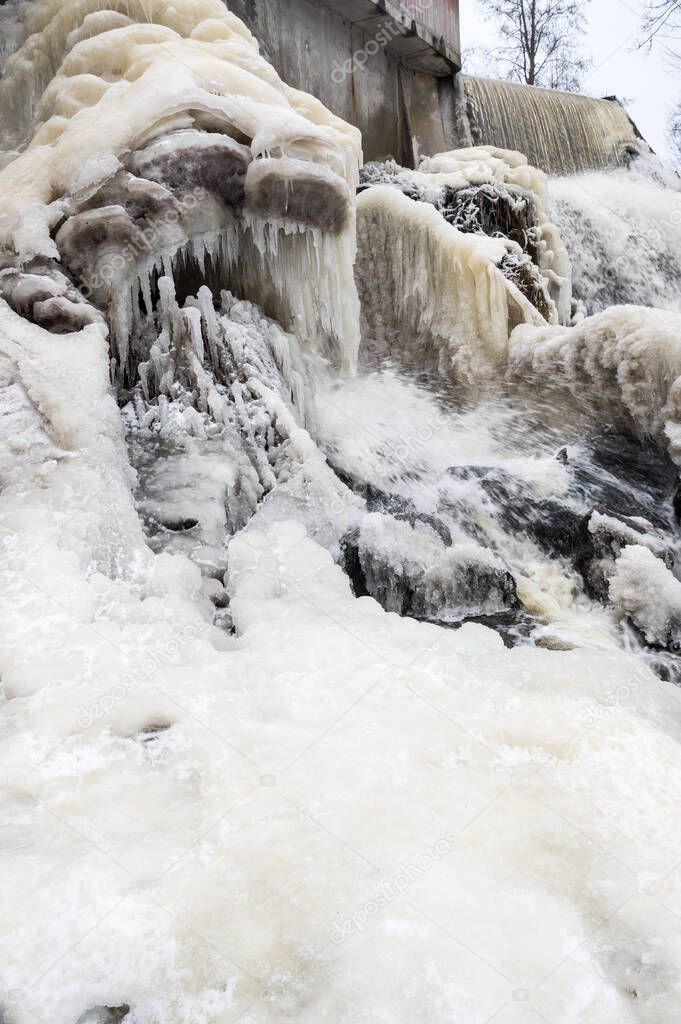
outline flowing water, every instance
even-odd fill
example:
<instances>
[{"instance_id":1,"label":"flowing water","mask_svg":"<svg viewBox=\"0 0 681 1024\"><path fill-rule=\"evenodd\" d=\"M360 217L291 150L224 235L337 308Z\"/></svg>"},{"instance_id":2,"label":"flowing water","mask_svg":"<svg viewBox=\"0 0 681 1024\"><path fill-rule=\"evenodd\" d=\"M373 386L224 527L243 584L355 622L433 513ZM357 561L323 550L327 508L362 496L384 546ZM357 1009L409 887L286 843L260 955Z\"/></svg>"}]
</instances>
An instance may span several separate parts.
<instances>
[{"instance_id":1,"label":"flowing water","mask_svg":"<svg viewBox=\"0 0 681 1024\"><path fill-rule=\"evenodd\" d=\"M620 102L615 99L599 99L542 88L527 88L511 82L464 76L463 83L472 137L475 144L490 144L501 148L521 150L534 165L552 174L575 174L595 168L627 166L633 156L648 149Z\"/></svg>"},{"instance_id":2,"label":"flowing water","mask_svg":"<svg viewBox=\"0 0 681 1024\"><path fill-rule=\"evenodd\" d=\"M247 30L219 0L38 0L16 11L25 41L0 83L5 151L0 181L0 528L2 594L0 680L2 900L0 1018L6 1024L320 1024L431 1023L675 1024L681 980L679 840L681 621L681 332L676 181L653 166L549 181L520 155L485 146L429 158L414 172L390 163L361 170L360 133L278 79Z\"/></svg>"},{"instance_id":3,"label":"flowing water","mask_svg":"<svg viewBox=\"0 0 681 1024\"><path fill-rule=\"evenodd\" d=\"M556 178L551 181L551 213L571 254L573 263L573 294L584 312L591 314L616 304L631 303L677 311L681 311L681 182L673 172L664 172L642 159L632 170L582 174L571 178Z\"/></svg>"}]
</instances>

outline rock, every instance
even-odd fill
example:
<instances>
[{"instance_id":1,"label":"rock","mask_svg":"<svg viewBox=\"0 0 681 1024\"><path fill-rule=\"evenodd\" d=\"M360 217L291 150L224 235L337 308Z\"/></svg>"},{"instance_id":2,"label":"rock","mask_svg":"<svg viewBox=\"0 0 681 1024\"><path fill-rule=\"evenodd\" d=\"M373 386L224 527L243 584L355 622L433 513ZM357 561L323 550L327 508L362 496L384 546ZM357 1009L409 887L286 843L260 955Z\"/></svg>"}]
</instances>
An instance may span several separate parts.
<instances>
[{"instance_id":1,"label":"rock","mask_svg":"<svg viewBox=\"0 0 681 1024\"><path fill-rule=\"evenodd\" d=\"M260 218L293 221L337 235L345 230L350 221L352 208L350 192L345 181L330 170L310 162L288 158L261 158L248 165L245 184L246 206L251 213Z\"/></svg>"},{"instance_id":2,"label":"rock","mask_svg":"<svg viewBox=\"0 0 681 1024\"><path fill-rule=\"evenodd\" d=\"M130 156L130 165L134 174L162 185L176 194L191 189L202 188L220 198L226 205L239 208L244 204L246 174L252 159L250 148L225 134L198 131L194 129L183 129L157 140Z\"/></svg>"},{"instance_id":3,"label":"rock","mask_svg":"<svg viewBox=\"0 0 681 1024\"><path fill-rule=\"evenodd\" d=\"M125 1004L116 1007L102 1006L96 1006L88 1010L79 1017L75 1024L120 1024L126 1017L130 1011L130 1006Z\"/></svg>"},{"instance_id":4,"label":"rock","mask_svg":"<svg viewBox=\"0 0 681 1024\"><path fill-rule=\"evenodd\" d=\"M528 495L526 483L503 470L494 467L450 467L449 474L459 479L477 479L480 487L492 502L492 512L507 530L514 534L523 533L548 553L569 557L573 555L581 518L580 514L572 507L555 499L536 499Z\"/></svg>"},{"instance_id":5,"label":"rock","mask_svg":"<svg viewBox=\"0 0 681 1024\"><path fill-rule=\"evenodd\" d=\"M576 649L575 645L552 636L540 636L535 641L536 646L548 650L562 652L566 652Z\"/></svg>"},{"instance_id":6,"label":"rock","mask_svg":"<svg viewBox=\"0 0 681 1024\"><path fill-rule=\"evenodd\" d=\"M571 471L577 493L587 504L619 516L642 516L659 528L668 529L674 522L674 512L681 515L681 495L678 500L678 511L675 496L679 491L678 471L668 454L651 439L640 439L631 434L611 429L592 437L583 445L563 449L557 455Z\"/></svg>"},{"instance_id":7,"label":"rock","mask_svg":"<svg viewBox=\"0 0 681 1024\"><path fill-rule=\"evenodd\" d=\"M667 538L650 523L645 520L608 515L592 510L580 523L574 562L576 568L582 577L589 596L606 604L610 598L610 582L615 570L615 564L624 549L630 545L643 545L669 569L675 565L676 555Z\"/></svg>"},{"instance_id":8,"label":"rock","mask_svg":"<svg viewBox=\"0 0 681 1024\"><path fill-rule=\"evenodd\" d=\"M340 541L340 564L350 581L355 597L364 597L369 596L366 579L359 555L359 529L355 528L347 533Z\"/></svg>"},{"instance_id":9,"label":"rock","mask_svg":"<svg viewBox=\"0 0 681 1024\"><path fill-rule=\"evenodd\" d=\"M473 543L461 543L447 547L433 529L419 522L413 523L374 511L355 529L344 536L340 544L342 564L351 581L356 596L373 596L387 611L420 619L450 624L517 611L521 607L514 578L498 557L490 551Z\"/></svg>"},{"instance_id":10,"label":"rock","mask_svg":"<svg viewBox=\"0 0 681 1024\"><path fill-rule=\"evenodd\" d=\"M172 723L164 720L148 722L140 731L134 734L133 738L140 743L145 744L152 742L157 739L160 734L167 731L172 728Z\"/></svg>"},{"instance_id":11,"label":"rock","mask_svg":"<svg viewBox=\"0 0 681 1024\"><path fill-rule=\"evenodd\" d=\"M335 473L344 484L365 500L368 512L381 512L414 526L419 522L429 527L440 536L445 546L450 546L452 542L451 532L445 523L436 516L418 511L413 502L399 495L382 490L371 484L358 481L336 469Z\"/></svg>"},{"instance_id":12,"label":"rock","mask_svg":"<svg viewBox=\"0 0 681 1024\"><path fill-rule=\"evenodd\" d=\"M441 627L456 630L467 624L472 623L483 626L496 632L502 640L505 647L510 649L529 641L533 629L537 622L524 612L521 606L508 611L489 615L473 615L465 617L459 621L453 622L431 618L425 620Z\"/></svg>"},{"instance_id":13,"label":"rock","mask_svg":"<svg viewBox=\"0 0 681 1024\"><path fill-rule=\"evenodd\" d=\"M673 497L673 507L676 523L681 524L681 482L676 487Z\"/></svg>"}]
</instances>

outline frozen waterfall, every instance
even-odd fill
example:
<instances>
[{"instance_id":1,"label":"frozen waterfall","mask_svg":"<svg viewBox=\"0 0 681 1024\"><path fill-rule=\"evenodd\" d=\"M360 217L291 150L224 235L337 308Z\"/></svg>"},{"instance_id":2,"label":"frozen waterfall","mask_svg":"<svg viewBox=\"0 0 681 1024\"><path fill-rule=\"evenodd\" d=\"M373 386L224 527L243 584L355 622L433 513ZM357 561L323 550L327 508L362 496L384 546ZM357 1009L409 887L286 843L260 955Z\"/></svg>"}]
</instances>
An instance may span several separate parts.
<instances>
[{"instance_id":1,"label":"frozen waterfall","mask_svg":"<svg viewBox=\"0 0 681 1024\"><path fill-rule=\"evenodd\" d=\"M485 146L429 156L414 171L390 162L363 166L360 133L278 78L246 28L220 0L33 0L0 8L8 32L0 91L0 680L3 895L0 1018L4 1024L416 1024L530 1024L675 1024L681 983L679 788L681 784L681 322L679 185L649 162L603 174L549 180L520 154Z\"/></svg>"}]
</instances>

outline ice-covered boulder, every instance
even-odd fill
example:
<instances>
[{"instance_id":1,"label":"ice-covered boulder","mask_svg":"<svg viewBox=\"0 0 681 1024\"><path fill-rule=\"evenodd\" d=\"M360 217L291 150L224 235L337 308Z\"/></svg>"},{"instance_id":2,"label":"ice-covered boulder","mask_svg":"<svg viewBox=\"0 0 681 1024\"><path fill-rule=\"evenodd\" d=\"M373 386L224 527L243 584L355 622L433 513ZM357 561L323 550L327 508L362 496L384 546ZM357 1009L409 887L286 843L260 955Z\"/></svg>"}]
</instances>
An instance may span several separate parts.
<instances>
[{"instance_id":1,"label":"ice-covered boulder","mask_svg":"<svg viewBox=\"0 0 681 1024\"><path fill-rule=\"evenodd\" d=\"M647 547L640 544L627 545L618 557L609 585L610 598L634 624L643 635L647 643L676 652L681 652L681 582L670 570L668 566Z\"/></svg>"}]
</instances>

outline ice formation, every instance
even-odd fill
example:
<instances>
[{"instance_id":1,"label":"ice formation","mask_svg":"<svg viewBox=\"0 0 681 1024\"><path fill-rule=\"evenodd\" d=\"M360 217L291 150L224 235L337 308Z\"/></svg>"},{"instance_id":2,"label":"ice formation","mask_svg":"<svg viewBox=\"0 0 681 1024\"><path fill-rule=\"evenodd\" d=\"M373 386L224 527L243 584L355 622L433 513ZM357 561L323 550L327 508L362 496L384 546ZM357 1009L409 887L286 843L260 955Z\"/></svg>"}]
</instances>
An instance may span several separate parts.
<instances>
[{"instance_id":1,"label":"ice formation","mask_svg":"<svg viewBox=\"0 0 681 1024\"><path fill-rule=\"evenodd\" d=\"M545 328L538 331L519 327L510 339L508 371L510 376L521 379L535 378L556 385L563 384L579 398L587 387L590 407L606 421L628 421L643 435L649 434L670 446L677 462L681 459L679 428L681 416L681 349L679 342L680 315L630 306L620 306L583 321L573 328Z\"/></svg>"},{"instance_id":2,"label":"ice formation","mask_svg":"<svg viewBox=\"0 0 681 1024\"><path fill-rule=\"evenodd\" d=\"M218 0L39 0L11 11L18 47L0 85L5 150L0 173L0 579L3 906L0 1017L7 1024L223 1024L427 1022L674 1024L681 982L679 643L681 317L627 305L570 325L570 262L548 214L547 181L519 155L483 148L431 157L415 172L389 165L365 169L356 201L361 144L357 132L279 80L248 31Z\"/></svg>"},{"instance_id":3,"label":"ice formation","mask_svg":"<svg viewBox=\"0 0 681 1024\"><path fill-rule=\"evenodd\" d=\"M24 44L10 59L1 86L8 147L30 137L29 145L1 171L0 236L10 291L2 291L11 303L18 275L23 307L39 324L58 315L65 329L80 326L84 313L59 278L58 260L68 270L76 286L101 309L110 308L114 352L122 380L129 368L128 339L143 315L151 314L151 293L159 275L209 269L219 286L258 289L249 295L310 344L325 349L347 369L354 365L358 341L356 303L353 281L354 223L350 210L361 152L359 135L312 99L286 87L262 58L249 31L217 0L178 4L127 2L102 10L97 3L55 0L28 8ZM319 283L314 292L304 286L310 275ZM45 279L40 284L25 278L26 273Z\"/></svg>"},{"instance_id":4,"label":"ice formation","mask_svg":"<svg viewBox=\"0 0 681 1024\"><path fill-rule=\"evenodd\" d=\"M571 309L571 269L568 255L555 226L549 220L547 179L519 153L480 146L423 159L417 172L392 164L367 166L361 174L364 185L384 184L418 202L415 208L384 191L369 187L358 203L360 254L369 264L388 265L381 275L389 278L384 284L391 297L376 311L375 290L368 290L368 275L360 263L359 281L364 283L365 336L381 337L387 332L414 331L412 304L424 309L416 347L476 347L474 336L466 344L461 340L462 321L472 320L472 335L482 333L475 316L489 322L489 329L495 336L491 351L504 347L501 339L519 322L569 322ZM416 272L416 282L411 287L398 277L408 266ZM403 247L412 238L415 251L402 258ZM437 217L423 208L428 203L442 216ZM484 235L496 239L497 245L484 244ZM448 275L446 266L453 260L456 273ZM442 312L443 324L429 307ZM460 360L456 360L458 373L464 371ZM398 325L390 322L397 315ZM434 261L439 258L445 269Z\"/></svg>"},{"instance_id":5,"label":"ice formation","mask_svg":"<svg viewBox=\"0 0 681 1024\"><path fill-rule=\"evenodd\" d=\"M654 553L646 546L631 543L623 550L617 562L614 575L610 583L610 597L631 619L644 634L649 642L678 650L681 643L681 583Z\"/></svg>"},{"instance_id":6,"label":"ice formation","mask_svg":"<svg viewBox=\"0 0 681 1024\"><path fill-rule=\"evenodd\" d=\"M447 223L433 207L411 200L393 188L376 186L364 191L358 199L359 252L357 270L367 354L419 362L464 380L476 380L505 362L511 329L526 320L538 326L543 319L516 287L496 267L506 254L505 243L462 233Z\"/></svg>"}]
</instances>

